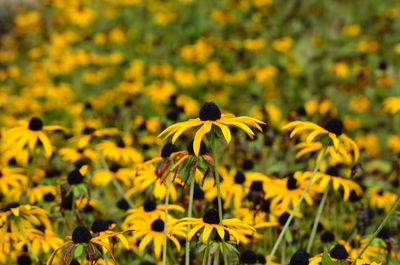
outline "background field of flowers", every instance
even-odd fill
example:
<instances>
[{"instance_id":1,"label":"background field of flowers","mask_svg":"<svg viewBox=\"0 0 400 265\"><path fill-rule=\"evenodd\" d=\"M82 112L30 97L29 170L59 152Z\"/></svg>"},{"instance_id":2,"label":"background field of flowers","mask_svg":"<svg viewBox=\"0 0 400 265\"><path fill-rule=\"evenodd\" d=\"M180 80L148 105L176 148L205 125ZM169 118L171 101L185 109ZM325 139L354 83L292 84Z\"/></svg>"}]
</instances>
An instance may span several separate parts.
<instances>
[{"instance_id":1,"label":"background field of flowers","mask_svg":"<svg viewBox=\"0 0 400 265\"><path fill-rule=\"evenodd\" d=\"M366 237L375 230L399 195L400 161L400 2L396 0L379 1L367 0L344 1L210 0L16 0L0 2L0 205L3 210L1 219L0 264L28 264L17 259L24 255L45 262L77 225L91 226L95 219L109 220L114 231L133 229L125 210L138 208L151 198L162 206L167 192L159 164L142 163L160 156L165 141L157 136L170 125L197 117L204 102L215 102L223 112L254 117L268 124L252 139L232 128L233 145L220 141L219 157L221 168L223 196L227 216L244 220L250 207L241 205L250 191L247 182L240 199L229 197L230 179L239 171L245 171L247 179L259 180L259 174L274 180L266 189L284 187L288 176L300 171L312 171L315 160L314 153L305 157L296 156L296 140L290 140L282 126L293 120L303 120L322 125L332 118L342 119L345 133L356 142L361 152L360 160L343 169L354 177L346 186L352 190L363 189L358 201L353 203L343 199L343 190L336 188L329 196L327 209L321 220L325 230L335 231L336 241L345 246L352 259L356 257ZM323 191L311 188L310 196L315 203L311 210L306 205L297 217L291 235L296 239L285 238L287 249L280 250L275 261L288 263L296 251L307 246L307 240ZM119 263L128 265L162 262L151 249L139 247L141 237L129 232L119 237L130 242L127 249L122 242L113 246L114 254ZM396 214L388 224L392 234L374 245L378 249L368 262L376 261L385 264L398 264L400 220ZM281 227L264 229L259 238L243 234L238 252L250 249L267 258ZM171 189L170 203L184 208L171 218L184 218L189 193L184 177L178 178ZM197 201L195 214L198 218L212 205L216 206L214 185L198 176L196 189L204 188L205 198ZM44 209L47 213L31 213L32 209L21 209L33 225L11 225L6 219L15 202ZM170 265L184 261L184 251L171 250L169 254ZM317 256L331 247L318 242L310 257ZM184 151L193 138L188 133L176 145ZM200 175L204 175L211 155L195 165L202 168ZM271 221L277 222L280 215L291 207L289 202L284 211L276 211ZM202 253L195 253L194 264L201 264ZM323 171L336 164L330 161L321 167ZM70 179L80 175L85 179L75 183ZM7 238L13 231L21 236L14 239ZM267 192L266 198L274 198L280 194ZM44 142L38 132L43 132L49 143ZM41 222L36 222L35 214L42 216ZM336 225L329 219L331 213L335 219ZM185 244L184 236L180 238L183 249Z\"/></svg>"}]
</instances>

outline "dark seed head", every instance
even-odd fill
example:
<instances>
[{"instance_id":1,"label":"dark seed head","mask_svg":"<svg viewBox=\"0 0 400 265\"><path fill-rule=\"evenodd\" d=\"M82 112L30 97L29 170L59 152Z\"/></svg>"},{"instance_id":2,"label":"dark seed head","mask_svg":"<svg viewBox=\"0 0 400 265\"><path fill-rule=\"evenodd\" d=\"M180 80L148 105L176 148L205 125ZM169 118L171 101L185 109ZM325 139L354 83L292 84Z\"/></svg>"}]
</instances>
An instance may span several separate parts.
<instances>
[{"instance_id":1,"label":"dark seed head","mask_svg":"<svg viewBox=\"0 0 400 265\"><path fill-rule=\"evenodd\" d=\"M256 253L255 253L251 250L246 250L241 253L240 258L241 262L245 264L252 264L257 262L257 257Z\"/></svg>"},{"instance_id":2,"label":"dark seed head","mask_svg":"<svg viewBox=\"0 0 400 265\"><path fill-rule=\"evenodd\" d=\"M94 131L95 133L95 129L91 127L85 127L82 132L83 134L88 135L93 133Z\"/></svg>"},{"instance_id":3,"label":"dark seed head","mask_svg":"<svg viewBox=\"0 0 400 265\"><path fill-rule=\"evenodd\" d=\"M31 265L32 263L31 258L27 255L22 255L18 257L17 260L17 264L20 265Z\"/></svg>"},{"instance_id":4,"label":"dark seed head","mask_svg":"<svg viewBox=\"0 0 400 265\"><path fill-rule=\"evenodd\" d=\"M263 183L260 181L253 181L250 187L250 190L253 191L258 192L262 192L263 190Z\"/></svg>"},{"instance_id":5,"label":"dark seed head","mask_svg":"<svg viewBox=\"0 0 400 265\"><path fill-rule=\"evenodd\" d=\"M114 161L110 167L110 171L115 173L116 172L122 167L117 163L115 162Z\"/></svg>"},{"instance_id":6,"label":"dark seed head","mask_svg":"<svg viewBox=\"0 0 400 265\"><path fill-rule=\"evenodd\" d=\"M108 222L103 219L96 219L93 223L91 227L91 230L96 233L101 232L108 230Z\"/></svg>"},{"instance_id":7,"label":"dark seed head","mask_svg":"<svg viewBox=\"0 0 400 265\"><path fill-rule=\"evenodd\" d=\"M46 193L45 195L44 193L43 200L47 202L51 202L55 200L55 196L51 193Z\"/></svg>"},{"instance_id":8,"label":"dark seed head","mask_svg":"<svg viewBox=\"0 0 400 265\"><path fill-rule=\"evenodd\" d=\"M297 179L292 176L289 176L287 180L287 184L286 186L288 190L292 190L297 189Z\"/></svg>"},{"instance_id":9,"label":"dark seed head","mask_svg":"<svg viewBox=\"0 0 400 265\"><path fill-rule=\"evenodd\" d=\"M161 152L161 156L164 158L168 158L171 154L178 151L178 149L175 144L170 143L166 143L163 147Z\"/></svg>"},{"instance_id":10,"label":"dark seed head","mask_svg":"<svg viewBox=\"0 0 400 265\"><path fill-rule=\"evenodd\" d=\"M81 158L76 161L75 162L74 164L77 169L81 168L82 166L87 165L91 162L90 161L88 158L84 157L82 158Z\"/></svg>"},{"instance_id":11,"label":"dark seed head","mask_svg":"<svg viewBox=\"0 0 400 265\"><path fill-rule=\"evenodd\" d=\"M69 265L80 265L80 263L75 259L73 259L70 263Z\"/></svg>"},{"instance_id":12,"label":"dark seed head","mask_svg":"<svg viewBox=\"0 0 400 265\"><path fill-rule=\"evenodd\" d=\"M377 237L378 237L385 240L386 239L390 238L391 236L391 232L389 228L387 227L383 227L381 231L378 233Z\"/></svg>"},{"instance_id":13,"label":"dark seed head","mask_svg":"<svg viewBox=\"0 0 400 265\"><path fill-rule=\"evenodd\" d=\"M208 151L206 144L202 141L201 140L200 146L199 155L203 155L207 153ZM193 140L188 144L187 149L187 150L190 155L194 155L193 144Z\"/></svg>"},{"instance_id":14,"label":"dark seed head","mask_svg":"<svg viewBox=\"0 0 400 265\"><path fill-rule=\"evenodd\" d=\"M68 183L72 185L76 184L80 184L83 183L84 178L78 169L74 169L76 170L72 170L68 175L67 179Z\"/></svg>"},{"instance_id":15,"label":"dark seed head","mask_svg":"<svg viewBox=\"0 0 400 265\"><path fill-rule=\"evenodd\" d=\"M205 195L204 191L201 189L199 185L196 185L194 188L194 192L193 199L197 200L201 200L204 199L204 195Z\"/></svg>"},{"instance_id":16,"label":"dark seed head","mask_svg":"<svg viewBox=\"0 0 400 265\"><path fill-rule=\"evenodd\" d=\"M204 222L210 224L219 224L220 222L219 215L218 211L214 208L211 208L204 214L203 219Z\"/></svg>"},{"instance_id":17,"label":"dark seed head","mask_svg":"<svg viewBox=\"0 0 400 265\"><path fill-rule=\"evenodd\" d=\"M305 109L304 106L299 107L296 111L297 115L300 116L306 116L307 114Z\"/></svg>"},{"instance_id":18,"label":"dark seed head","mask_svg":"<svg viewBox=\"0 0 400 265\"><path fill-rule=\"evenodd\" d=\"M159 232L163 232L164 230L164 221L160 219L156 219L151 225L151 229L154 231Z\"/></svg>"},{"instance_id":19,"label":"dark seed head","mask_svg":"<svg viewBox=\"0 0 400 265\"><path fill-rule=\"evenodd\" d=\"M245 182L246 178L243 172L241 171L237 171L237 172L234 177L234 182L237 184L243 184Z\"/></svg>"},{"instance_id":20,"label":"dark seed head","mask_svg":"<svg viewBox=\"0 0 400 265\"><path fill-rule=\"evenodd\" d=\"M20 206L20 204L16 202L13 202L9 204L4 208L4 211L9 211L13 208L16 208Z\"/></svg>"},{"instance_id":21,"label":"dark seed head","mask_svg":"<svg viewBox=\"0 0 400 265\"><path fill-rule=\"evenodd\" d=\"M334 246L329 253L331 257L340 260L344 260L348 258L348 253L344 246L340 244L338 244Z\"/></svg>"},{"instance_id":22,"label":"dark seed head","mask_svg":"<svg viewBox=\"0 0 400 265\"><path fill-rule=\"evenodd\" d=\"M156 202L153 200L149 199L144 202L143 207L146 212L151 212L155 210L157 206Z\"/></svg>"},{"instance_id":23,"label":"dark seed head","mask_svg":"<svg viewBox=\"0 0 400 265\"><path fill-rule=\"evenodd\" d=\"M333 176L338 176L340 175L339 171L340 173L340 168L337 166L331 166L333 167L329 167L325 172L327 174Z\"/></svg>"},{"instance_id":24,"label":"dark seed head","mask_svg":"<svg viewBox=\"0 0 400 265\"><path fill-rule=\"evenodd\" d=\"M335 240L335 237L333 233L329 231L324 231L321 236L321 241L325 243L332 242Z\"/></svg>"},{"instance_id":25,"label":"dark seed head","mask_svg":"<svg viewBox=\"0 0 400 265\"><path fill-rule=\"evenodd\" d=\"M280 224L280 225L284 226L288 220L290 215L290 214L286 212L284 213L280 216L278 220Z\"/></svg>"},{"instance_id":26,"label":"dark seed head","mask_svg":"<svg viewBox=\"0 0 400 265\"><path fill-rule=\"evenodd\" d=\"M333 133L338 136L340 136L343 132L343 123L340 119L336 118L334 118L330 120L325 124L325 129L332 133Z\"/></svg>"},{"instance_id":27,"label":"dark seed head","mask_svg":"<svg viewBox=\"0 0 400 265\"><path fill-rule=\"evenodd\" d=\"M262 254L257 254L257 263L264 264L266 263L266 259L264 255Z\"/></svg>"},{"instance_id":28,"label":"dark seed head","mask_svg":"<svg viewBox=\"0 0 400 265\"><path fill-rule=\"evenodd\" d=\"M388 69L387 68L387 62L385 61L381 61L379 64L379 69L384 70Z\"/></svg>"},{"instance_id":29,"label":"dark seed head","mask_svg":"<svg viewBox=\"0 0 400 265\"><path fill-rule=\"evenodd\" d=\"M116 143L117 147L122 148L124 148L126 146L125 143L122 138L118 138L117 142Z\"/></svg>"},{"instance_id":30,"label":"dark seed head","mask_svg":"<svg viewBox=\"0 0 400 265\"><path fill-rule=\"evenodd\" d=\"M249 159L245 159L242 164L243 171L244 170L252 170L254 167L254 163L253 161Z\"/></svg>"},{"instance_id":31,"label":"dark seed head","mask_svg":"<svg viewBox=\"0 0 400 265\"><path fill-rule=\"evenodd\" d=\"M129 209L130 207L128 203L125 199L121 198L123 199L120 199L117 203L117 207L120 209L125 211Z\"/></svg>"},{"instance_id":32,"label":"dark seed head","mask_svg":"<svg viewBox=\"0 0 400 265\"><path fill-rule=\"evenodd\" d=\"M309 254L304 250L299 250L291 257L289 265L308 265L309 263Z\"/></svg>"},{"instance_id":33,"label":"dark seed head","mask_svg":"<svg viewBox=\"0 0 400 265\"><path fill-rule=\"evenodd\" d=\"M36 224L35 229L40 231L44 233L45 231L45 226L43 225L37 225Z\"/></svg>"},{"instance_id":34,"label":"dark seed head","mask_svg":"<svg viewBox=\"0 0 400 265\"><path fill-rule=\"evenodd\" d=\"M356 192L354 190L350 192L349 201L354 202L360 201L361 200L361 196L358 196Z\"/></svg>"},{"instance_id":35,"label":"dark seed head","mask_svg":"<svg viewBox=\"0 0 400 265\"><path fill-rule=\"evenodd\" d=\"M33 117L29 122L29 129L33 131L38 131L42 130L43 126L43 123L41 119L37 117Z\"/></svg>"},{"instance_id":36,"label":"dark seed head","mask_svg":"<svg viewBox=\"0 0 400 265\"><path fill-rule=\"evenodd\" d=\"M92 237L89 230L84 226L77 226L74 230L72 234L72 240L75 244L82 243L86 243L90 241Z\"/></svg>"},{"instance_id":37,"label":"dark seed head","mask_svg":"<svg viewBox=\"0 0 400 265\"><path fill-rule=\"evenodd\" d=\"M261 211L266 212L264 213L268 213L270 212L271 200L272 199L268 199L261 201L260 207L261 205Z\"/></svg>"},{"instance_id":38,"label":"dark seed head","mask_svg":"<svg viewBox=\"0 0 400 265\"><path fill-rule=\"evenodd\" d=\"M199 118L203 121L207 121L207 120L211 121L215 121L221 118L221 112L216 104L212 102L206 102L201 108L199 114Z\"/></svg>"}]
</instances>

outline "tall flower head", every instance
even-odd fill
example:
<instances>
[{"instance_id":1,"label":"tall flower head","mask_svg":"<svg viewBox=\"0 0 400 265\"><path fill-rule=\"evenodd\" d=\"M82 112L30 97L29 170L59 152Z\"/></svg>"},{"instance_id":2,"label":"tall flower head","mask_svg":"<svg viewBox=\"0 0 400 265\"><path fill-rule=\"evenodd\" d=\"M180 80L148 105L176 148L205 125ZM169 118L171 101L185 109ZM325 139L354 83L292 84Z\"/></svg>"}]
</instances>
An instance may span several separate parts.
<instances>
[{"instance_id":1,"label":"tall flower head","mask_svg":"<svg viewBox=\"0 0 400 265\"><path fill-rule=\"evenodd\" d=\"M283 130L292 130L290 137L300 134L304 136L306 143L310 143L314 141L317 137L321 135L327 138L315 141L322 144L320 146L321 148L327 139L331 142L327 146L333 146L334 149L330 148L330 154L333 150L336 153L344 153L340 150L343 148L348 151L352 151L354 159L353 160L354 162L358 160L359 156L359 149L356 143L345 134L343 132L343 122L337 118L333 118L326 123L324 127L318 125L311 122L303 121L297 121L291 122L284 126ZM314 146L306 146L310 147L309 152L316 151ZM303 148L302 154L306 153Z\"/></svg>"},{"instance_id":2,"label":"tall flower head","mask_svg":"<svg viewBox=\"0 0 400 265\"><path fill-rule=\"evenodd\" d=\"M236 117L232 114L221 114L220 110L216 104L212 102L206 102L201 108L199 112L199 117L194 119L190 119L184 122L180 122L170 126L158 135L167 138L172 135L172 144L176 141L180 135L191 128L195 128L196 131L193 143L194 154L198 157L200 149L201 141L204 135L215 129L219 128L228 144L231 140L231 133L228 126L230 125L237 126L247 133L250 138L253 138L254 133L248 125L252 126L261 131L263 131L259 124L265 124L265 123L254 118L248 117L246 116Z\"/></svg>"}]
</instances>

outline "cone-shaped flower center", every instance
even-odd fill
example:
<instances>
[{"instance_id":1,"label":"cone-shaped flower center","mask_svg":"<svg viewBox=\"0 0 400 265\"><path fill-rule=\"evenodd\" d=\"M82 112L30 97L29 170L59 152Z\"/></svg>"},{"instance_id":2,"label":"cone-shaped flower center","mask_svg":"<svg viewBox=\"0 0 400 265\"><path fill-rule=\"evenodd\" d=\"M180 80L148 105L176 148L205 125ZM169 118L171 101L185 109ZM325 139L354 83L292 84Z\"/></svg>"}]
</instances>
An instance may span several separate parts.
<instances>
[{"instance_id":1,"label":"cone-shaped flower center","mask_svg":"<svg viewBox=\"0 0 400 265\"><path fill-rule=\"evenodd\" d=\"M123 198L119 200L117 204L117 207L122 210L126 210L125 211L129 209L130 207L128 203L125 199L124 200Z\"/></svg>"},{"instance_id":2,"label":"cone-shaped flower center","mask_svg":"<svg viewBox=\"0 0 400 265\"><path fill-rule=\"evenodd\" d=\"M4 208L4 211L9 211L13 208L16 208L20 206L20 204L16 202L13 202L9 204Z\"/></svg>"},{"instance_id":3,"label":"cone-shaped flower center","mask_svg":"<svg viewBox=\"0 0 400 265\"><path fill-rule=\"evenodd\" d=\"M114 161L110 167L110 171L112 172L116 172L122 167L117 163L115 162Z\"/></svg>"},{"instance_id":4,"label":"cone-shaped flower center","mask_svg":"<svg viewBox=\"0 0 400 265\"><path fill-rule=\"evenodd\" d=\"M250 187L250 190L256 192L262 192L263 190L263 185L261 181L253 181Z\"/></svg>"},{"instance_id":5,"label":"cone-shaped flower center","mask_svg":"<svg viewBox=\"0 0 400 265\"><path fill-rule=\"evenodd\" d=\"M220 223L219 214L217 210L213 208L211 209L210 209L204 214L203 219L204 222L210 224L218 224Z\"/></svg>"},{"instance_id":6,"label":"cone-shaped flower center","mask_svg":"<svg viewBox=\"0 0 400 265\"><path fill-rule=\"evenodd\" d=\"M336 118L333 118L326 123L325 128L327 130L332 133L337 134L335 135L340 136L343 132L343 123L340 119Z\"/></svg>"},{"instance_id":7,"label":"cone-shaped flower center","mask_svg":"<svg viewBox=\"0 0 400 265\"><path fill-rule=\"evenodd\" d=\"M84 134L88 135L93 133L94 131L95 133L95 129L90 127L85 127L83 131L81 132Z\"/></svg>"},{"instance_id":8,"label":"cone-shaped flower center","mask_svg":"<svg viewBox=\"0 0 400 265\"><path fill-rule=\"evenodd\" d=\"M77 226L74 230L72 234L72 240L75 244L82 243L86 243L90 241L92 237L88 229L84 226Z\"/></svg>"},{"instance_id":9,"label":"cone-shaped flower center","mask_svg":"<svg viewBox=\"0 0 400 265\"><path fill-rule=\"evenodd\" d=\"M196 200L200 200L204 199L204 195L205 195L204 191L201 189L199 185L196 185L194 188L194 193L193 198Z\"/></svg>"},{"instance_id":10,"label":"cone-shaped flower center","mask_svg":"<svg viewBox=\"0 0 400 265\"><path fill-rule=\"evenodd\" d=\"M251 250L246 250L241 253L240 258L241 262L245 264L252 264L257 262L257 257L256 253L255 253Z\"/></svg>"},{"instance_id":11,"label":"cone-shaped flower center","mask_svg":"<svg viewBox=\"0 0 400 265\"><path fill-rule=\"evenodd\" d=\"M163 147L161 152L161 156L164 158L168 158L171 154L178 151L178 149L175 144L170 143L166 143Z\"/></svg>"},{"instance_id":12,"label":"cone-shaped flower center","mask_svg":"<svg viewBox=\"0 0 400 265\"><path fill-rule=\"evenodd\" d=\"M378 233L377 237L385 240L386 239L390 238L391 236L391 230L387 227L383 227L381 231Z\"/></svg>"},{"instance_id":13,"label":"cone-shaped flower center","mask_svg":"<svg viewBox=\"0 0 400 265\"><path fill-rule=\"evenodd\" d=\"M18 257L17 260L17 264L20 265L31 265L32 263L32 262L31 258L27 255L22 255Z\"/></svg>"},{"instance_id":14,"label":"cone-shaped flower center","mask_svg":"<svg viewBox=\"0 0 400 265\"><path fill-rule=\"evenodd\" d=\"M45 231L45 226L43 225L37 225L36 224L35 229L40 231L44 233Z\"/></svg>"},{"instance_id":15,"label":"cone-shaped flower center","mask_svg":"<svg viewBox=\"0 0 400 265\"><path fill-rule=\"evenodd\" d=\"M348 258L348 253L344 246L340 244L338 244L332 249L331 249L330 253L329 253L331 257L340 260L344 260Z\"/></svg>"},{"instance_id":16,"label":"cone-shaped flower center","mask_svg":"<svg viewBox=\"0 0 400 265\"><path fill-rule=\"evenodd\" d=\"M337 166L331 166L333 167L329 167L325 172L327 174L333 176L339 176L339 167Z\"/></svg>"},{"instance_id":17,"label":"cone-shaped flower center","mask_svg":"<svg viewBox=\"0 0 400 265\"><path fill-rule=\"evenodd\" d=\"M82 183L84 178L78 169L74 169L76 170L71 171L68 175L67 179L68 183L72 185L76 184L80 184Z\"/></svg>"},{"instance_id":18,"label":"cone-shaped flower center","mask_svg":"<svg viewBox=\"0 0 400 265\"><path fill-rule=\"evenodd\" d=\"M243 184L245 182L246 178L243 172L242 171L238 171L235 175L234 178L234 182L237 184Z\"/></svg>"},{"instance_id":19,"label":"cone-shaped flower center","mask_svg":"<svg viewBox=\"0 0 400 265\"><path fill-rule=\"evenodd\" d=\"M156 204L154 200L150 200L150 198L148 201L147 199L143 205L144 210L147 212L151 212L155 210L157 205Z\"/></svg>"},{"instance_id":20,"label":"cone-shaped flower center","mask_svg":"<svg viewBox=\"0 0 400 265\"><path fill-rule=\"evenodd\" d=\"M280 216L278 219L279 222L281 226L285 225L288 220L290 216L290 214L286 212L281 215Z\"/></svg>"},{"instance_id":21,"label":"cone-shaped flower center","mask_svg":"<svg viewBox=\"0 0 400 265\"><path fill-rule=\"evenodd\" d=\"M322 233L321 237L321 241L325 243L329 242L333 242L335 239L335 237L333 233L329 231L326 231Z\"/></svg>"},{"instance_id":22,"label":"cone-shaped flower center","mask_svg":"<svg viewBox=\"0 0 400 265\"><path fill-rule=\"evenodd\" d=\"M292 176L289 176L287 180L287 189L292 190L296 189L297 187L297 179Z\"/></svg>"},{"instance_id":23,"label":"cone-shaped flower center","mask_svg":"<svg viewBox=\"0 0 400 265\"><path fill-rule=\"evenodd\" d=\"M206 144L202 141L201 140L200 146L199 155L203 155L207 153L207 148ZM193 140L192 140L187 147L187 150L190 155L194 155L193 144Z\"/></svg>"},{"instance_id":24,"label":"cone-shaped flower center","mask_svg":"<svg viewBox=\"0 0 400 265\"><path fill-rule=\"evenodd\" d=\"M207 120L211 121L215 121L220 119L221 117L221 112L216 104L212 102L206 102L201 108L199 114L199 118L203 121L207 121Z\"/></svg>"},{"instance_id":25,"label":"cone-shaped flower center","mask_svg":"<svg viewBox=\"0 0 400 265\"><path fill-rule=\"evenodd\" d=\"M37 117L34 117L30 120L29 125L29 129L33 131L38 131L42 130L43 126L43 123L41 119Z\"/></svg>"},{"instance_id":26,"label":"cone-shaped flower center","mask_svg":"<svg viewBox=\"0 0 400 265\"><path fill-rule=\"evenodd\" d=\"M119 138L117 141L116 145L121 148L124 148L126 146L124 141L122 140L124 139Z\"/></svg>"},{"instance_id":27,"label":"cone-shaped flower center","mask_svg":"<svg viewBox=\"0 0 400 265\"><path fill-rule=\"evenodd\" d=\"M159 232L163 232L164 230L164 225L165 225L163 220L159 219L156 219L151 225L151 229L154 231Z\"/></svg>"},{"instance_id":28,"label":"cone-shaped flower center","mask_svg":"<svg viewBox=\"0 0 400 265\"><path fill-rule=\"evenodd\" d=\"M292 257L289 264L292 265L308 265L309 263L309 254L304 250L298 250Z\"/></svg>"},{"instance_id":29,"label":"cone-shaped flower center","mask_svg":"<svg viewBox=\"0 0 400 265\"><path fill-rule=\"evenodd\" d=\"M96 219L93 223L91 227L91 230L96 233L101 232L108 230L108 222L103 219Z\"/></svg>"}]
</instances>

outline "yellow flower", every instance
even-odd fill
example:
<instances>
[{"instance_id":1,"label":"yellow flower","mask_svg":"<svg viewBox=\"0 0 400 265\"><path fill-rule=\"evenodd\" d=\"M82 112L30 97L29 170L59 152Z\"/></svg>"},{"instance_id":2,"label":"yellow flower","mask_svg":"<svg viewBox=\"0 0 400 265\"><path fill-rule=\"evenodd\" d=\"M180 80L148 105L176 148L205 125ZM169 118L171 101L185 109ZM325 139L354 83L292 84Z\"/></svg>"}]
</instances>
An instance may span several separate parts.
<instances>
[{"instance_id":1,"label":"yellow flower","mask_svg":"<svg viewBox=\"0 0 400 265\"><path fill-rule=\"evenodd\" d=\"M159 136L164 136L165 139L173 134L172 143L174 143L181 134L192 128L197 128L193 143L193 149L196 156L199 154L201 140L205 134L209 133L212 129L213 125L220 129L225 139L228 143L231 141L231 133L227 125L233 125L238 127L245 131L251 139L254 135L254 133L246 124L250 125L261 131L263 129L258 124L265 124L265 123L256 119L247 116L237 117L231 114L222 114L217 106L212 102L208 102L203 105L199 113L199 118L189 120L184 122L180 122L170 126L162 132Z\"/></svg>"},{"instance_id":2,"label":"yellow flower","mask_svg":"<svg viewBox=\"0 0 400 265\"><path fill-rule=\"evenodd\" d=\"M293 39L289 37L284 37L279 39L278 39L273 42L273 44L272 44L274 49L280 52L284 52L282 53L289 51L293 44Z\"/></svg>"},{"instance_id":3,"label":"yellow flower","mask_svg":"<svg viewBox=\"0 0 400 265\"><path fill-rule=\"evenodd\" d=\"M134 147L130 146L126 146L126 145L123 139L119 138L115 144L114 142L107 140L105 140L98 144L99 149L102 153L105 158L115 162L119 162L123 164L135 163L139 163L143 161L143 158L141 154Z\"/></svg>"},{"instance_id":4,"label":"yellow flower","mask_svg":"<svg viewBox=\"0 0 400 265\"><path fill-rule=\"evenodd\" d=\"M289 136L292 137L300 132L309 131L306 138L305 142L308 143L312 142L317 136L321 135L326 136L330 139L333 144L335 152L336 150L337 152L342 145L347 149L353 151L354 155L354 161L357 161L359 157L359 151L358 147L355 142L343 133L343 124L341 120L336 118L333 118L326 123L325 128L311 122L297 121L291 122L283 127L283 131L284 130L294 129Z\"/></svg>"},{"instance_id":5,"label":"yellow flower","mask_svg":"<svg viewBox=\"0 0 400 265\"><path fill-rule=\"evenodd\" d=\"M342 29L343 34L347 35L356 36L361 32L361 28L360 25L354 24L350 24L348 25L344 25Z\"/></svg>"},{"instance_id":6,"label":"yellow flower","mask_svg":"<svg viewBox=\"0 0 400 265\"><path fill-rule=\"evenodd\" d=\"M264 48L265 46L265 39L263 38L257 38L253 39L246 39L243 44L244 48L250 51L258 51Z\"/></svg>"},{"instance_id":7,"label":"yellow flower","mask_svg":"<svg viewBox=\"0 0 400 265\"><path fill-rule=\"evenodd\" d=\"M6 198L13 200L18 200L23 190L23 187L28 183L28 179L26 175L25 174L25 170L21 168L15 168L3 167L5 168L0 168L0 189L1 193L5 195Z\"/></svg>"},{"instance_id":8,"label":"yellow flower","mask_svg":"<svg viewBox=\"0 0 400 265\"><path fill-rule=\"evenodd\" d=\"M210 209L204 214L203 218L190 218L188 217L180 219L174 227L179 228L188 225L194 225L190 231L187 236L190 241L195 234L203 228L204 228L202 236L202 242L206 243L210 237L211 234L214 230L222 240L225 238L225 232L234 238L237 244L239 244L240 234L238 233L255 232L255 229L249 225L244 223L240 220L236 218L220 220L216 209Z\"/></svg>"},{"instance_id":9,"label":"yellow flower","mask_svg":"<svg viewBox=\"0 0 400 265\"><path fill-rule=\"evenodd\" d=\"M43 130L64 130L64 128L60 126L44 126L42 121L39 117L34 117L28 122L21 122L21 125L15 127L8 130L4 133L4 138L6 139L5 148L7 149L9 148L19 150L23 149L27 144L32 152L39 141L43 146L45 156L48 158L52 155L53 151L52 145L49 139Z\"/></svg>"},{"instance_id":10,"label":"yellow flower","mask_svg":"<svg viewBox=\"0 0 400 265\"><path fill-rule=\"evenodd\" d=\"M139 250L143 252L148 244L153 241L154 249L154 253L157 259L160 259L161 253L162 248L164 244L164 230L165 222L159 217L155 218L157 219L140 220L132 226L135 230L133 238L134 242L140 237ZM186 227L178 227L174 226L176 221L168 219L167 236L174 244L179 252L181 248L181 246L176 236L186 237Z\"/></svg>"},{"instance_id":11,"label":"yellow flower","mask_svg":"<svg viewBox=\"0 0 400 265\"><path fill-rule=\"evenodd\" d=\"M387 141L387 145L395 154L399 154L400 152L400 135L393 135L389 136Z\"/></svg>"},{"instance_id":12,"label":"yellow flower","mask_svg":"<svg viewBox=\"0 0 400 265\"><path fill-rule=\"evenodd\" d=\"M383 103L383 109L393 115L400 110L400 97L390 97L386 99L385 100Z\"/></svg>"},{"instance_id":13,"label":"yellow flower","mask_svg":"<svg viewBox=\"0 0 400 265\"><path fill-rule=\"evenodd\" d=\"M329 184L332 184L333 190L338 190L341 186L343 189L343 197L344 201L347 201L350 195L351 191L355 191L358 196L362 195L363 192L361 187L355 182L350 179L347 179L340 176L339 166L334 166L327 169L325 173L320 172L316 172L313 180L313 184L316 184L315 190L322 193L327 189ZM298 170L295 175L298 179L307 180L311 177L312 173L311 171L307 171L303 172Z\"/></svg>"}]
</instances>

